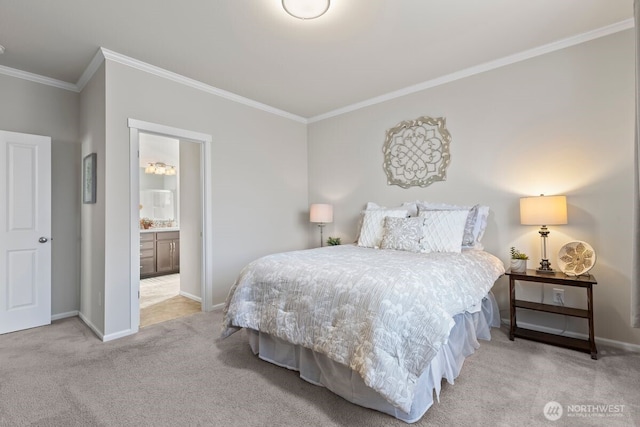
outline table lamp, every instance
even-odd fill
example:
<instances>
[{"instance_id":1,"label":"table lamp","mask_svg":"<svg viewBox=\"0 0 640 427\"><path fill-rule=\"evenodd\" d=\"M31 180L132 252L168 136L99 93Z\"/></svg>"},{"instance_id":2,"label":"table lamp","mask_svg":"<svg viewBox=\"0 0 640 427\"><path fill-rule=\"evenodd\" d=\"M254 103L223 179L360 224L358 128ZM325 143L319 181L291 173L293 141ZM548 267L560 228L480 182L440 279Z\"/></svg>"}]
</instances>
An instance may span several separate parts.
<instances>
[{"instance_id":1,"label":"table lamp","mask_svg":"<svg viewBox=\"0 0 640 427\"><path fill-rule=\"evenodd\" d=\"M326 224L333 222L333 208L331 204L311 204L310 209L310 222L315 223L319 226L320 230L320 237L321 247L324 246L323 233L323 229Z\"/></svg>"},{"instance_id":2,"label":"table lamp","mask_svg":"<svg viewBox=\"0 0 640 427\"><path fill-rule=\"evenodd\" d=\"M536 225L541 226L539 233L541 236L541 249L542 259L540 263L540 267L536 272L550 274L554 273L550 263L547 257L547 239L550 232L546 225L556 225L567 224L567 213L566 196L541 196L520 198L520 221L522 225Z\"/></svg>"}]
</instances>

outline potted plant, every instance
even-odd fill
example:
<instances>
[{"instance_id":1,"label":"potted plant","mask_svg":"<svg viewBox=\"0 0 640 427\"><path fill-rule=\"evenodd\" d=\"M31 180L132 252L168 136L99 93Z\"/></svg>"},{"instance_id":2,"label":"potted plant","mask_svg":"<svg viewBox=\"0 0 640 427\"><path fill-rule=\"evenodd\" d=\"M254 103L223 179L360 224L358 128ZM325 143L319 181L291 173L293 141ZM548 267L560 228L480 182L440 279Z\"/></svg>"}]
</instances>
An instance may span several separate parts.
<instances>
[{"instance_id":1,"label":"potted plant","mask_svg":"<svg viewBox=\"0 0 640 427\"><path fill-rule=\"evenodd\" d=\"M149 218L145 217L144 217L140 219L140 224L141 228L145 229L149 229L152 225L153 227L153 220Z\"/></svg>"},{"instance_id":2,"label":"potted plant","mask_svg":"<svg viewBox=\"0 0 640 427\"><path fill-rule=\"evenodd\" d=\"M341 244L341 240L340 237L329 237L327 240L327 244L330 246L334 246L339 245Z\"/></svg>"},{"instance_id":3,"label":"potted plant","mask_svg":"<svg viewBox=\"0 0 640 427\"><path fill-rule=\"evenodd\" d=\"M530 258L526 254L521 252L514 247L511 247L510 250L511 258L511 262L510 266L511 272L517 272L522 273L526 272L527 266L527 260Z\"/></svg>"}]
</instances>

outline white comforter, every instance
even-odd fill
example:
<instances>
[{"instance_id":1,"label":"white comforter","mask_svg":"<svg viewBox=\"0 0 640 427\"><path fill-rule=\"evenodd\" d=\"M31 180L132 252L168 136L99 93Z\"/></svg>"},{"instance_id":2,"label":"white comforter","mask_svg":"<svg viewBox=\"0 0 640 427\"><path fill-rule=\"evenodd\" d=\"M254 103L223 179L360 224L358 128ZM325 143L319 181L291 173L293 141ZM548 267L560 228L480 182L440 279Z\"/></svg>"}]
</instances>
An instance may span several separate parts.
<instances>
[{"instance_id":1,"label":"white comforter","mask_svg":"<svg viewBox=\"0 0 640 427\"><path fill-rule=\"evenodd\" d=\"M417 379L446 340L454 323L454 315L471 309L481 301L504 270L503 262L485 251L470 250L460 253L441 253L419 254L409 252L363 248L351 245L344 245L270 255L257 260L245 267L232 288L225 304L222 335L226 337L243 327L258 330L321 353L359 373L367 385L379 393L395 406L406 412L410 411Z\"/></svg>"}]
</instances>

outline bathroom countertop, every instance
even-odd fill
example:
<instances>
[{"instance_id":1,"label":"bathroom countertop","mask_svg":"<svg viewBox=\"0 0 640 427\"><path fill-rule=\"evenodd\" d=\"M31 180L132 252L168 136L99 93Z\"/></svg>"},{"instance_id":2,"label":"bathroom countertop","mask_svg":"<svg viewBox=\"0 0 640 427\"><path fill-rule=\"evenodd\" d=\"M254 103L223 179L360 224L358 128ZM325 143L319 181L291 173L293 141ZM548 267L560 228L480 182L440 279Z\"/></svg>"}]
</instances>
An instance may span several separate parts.
<instances>
[{"instance_id":1,"label":"bathroom countertop","mask_svg":"<svg viewBox=\"0 0 640 427\"><path fill-rule=\"evenodd\" d=\"M179 227L160 227L156 228L152 227L148 229L139 229L140 233L159 232L177 231L181 231Z\"/></svg>"}]
</instances>

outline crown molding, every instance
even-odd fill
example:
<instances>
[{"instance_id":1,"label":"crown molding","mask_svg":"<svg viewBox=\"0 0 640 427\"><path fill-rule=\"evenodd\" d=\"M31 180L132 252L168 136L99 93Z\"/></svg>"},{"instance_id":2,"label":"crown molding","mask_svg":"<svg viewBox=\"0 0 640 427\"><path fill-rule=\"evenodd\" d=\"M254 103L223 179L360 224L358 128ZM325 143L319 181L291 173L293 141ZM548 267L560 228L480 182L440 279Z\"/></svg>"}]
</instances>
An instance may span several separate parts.
<instances>
[{"instance_id":1,"label":"crown molding","mask_svg":"<svg viewBox=\"0 0 640 427\"><path fill-rule=\"evenodd\" d=\"M70 83L48 77L12 68L0 65L0 74L1 74L17 78L54 87L75 92L79 92L79 90L75 84Z\"/></svg>"},{"instance_id":2,"label":"crown molding","mask_svg":"<svg viewBox=\"0 0 640 427\"><path fill-rule=\"evenodd\" d=\"M102 48L100 50L105 59L112 61L176 82L204 92L212 94L257 109L305 124L307 123L307 119L302 117L241 96L209 85L201 82L161 68L115 52Z\"/></svg>"},{"instance_id":3,"label":"crown molding","mask_svg":"<svg viewBox=\"0 0 640 427\"><path fill-rule=\"evenodd\" d=\"M102 51L101 47L96 53L76 83L76 85L81 92L90 80L105 60L105 57Z\"/></svg>"},{"instance_id":4,"label":"crown molding","mask_svg":"<svg viewBox=\"0 0 640 427\"><path fill-rule=\"evenodd\" d=\"M404 96L492 70L566 48L629 29L634 28L634 19L631 18L620 22L567 38L488 62L471 67L449 74L376 97L309 118L307 123L313 123L388 101Z\"/></svg>"},{"instance_id":5,"label":"crown molding","mask_svg":"<svg viewBox=\"0 0 640 427\"><path fill-rule=\"evenodd\" d=\"M75 84L12 68L0 65L0 74L18 78L78 93L82 91L87 83L106 59L206 92L235 102L305 124L317 122L391 100L478 74L566 48L629 29L634 28L634 18L629 19L574 36L468 68L395 91L308 118L302 117L209 85L187 77L109 50L101 47L96 53L78 80Z\"/></svg>"}]
</instances>

